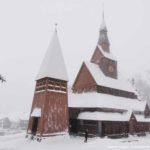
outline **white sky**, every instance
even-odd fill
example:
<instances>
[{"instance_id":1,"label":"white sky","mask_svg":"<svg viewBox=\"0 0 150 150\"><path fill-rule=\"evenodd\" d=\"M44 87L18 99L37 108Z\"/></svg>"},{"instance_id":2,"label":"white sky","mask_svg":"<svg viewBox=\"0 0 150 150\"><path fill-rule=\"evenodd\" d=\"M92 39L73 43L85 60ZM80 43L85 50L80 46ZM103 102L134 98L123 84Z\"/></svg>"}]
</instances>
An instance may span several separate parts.
<instances>
[{"instance_id":1,"label":"white sky","mask_svg":"<svg viewBox=\"0 0 150 150\"><path fill-rule=\"evenodd\" d=\"M0 84L0 111L23 111L30 110L35 86L35 79L41 63L54 30L54 23L58 22L58 33L67 68L70 81L72 83L83 61L90 60L98 39L102 13L102 1L98 0L4 0L0 2L0 73L6 77L7 82L3 84ZM119 68L124 75L124 76L128 77L135 73L144 71L150 69L150 11L150 0L105 0L105 18L108 30L108 33L111 45L111 51L117 59Z\"/></svg>"}]
</instances>

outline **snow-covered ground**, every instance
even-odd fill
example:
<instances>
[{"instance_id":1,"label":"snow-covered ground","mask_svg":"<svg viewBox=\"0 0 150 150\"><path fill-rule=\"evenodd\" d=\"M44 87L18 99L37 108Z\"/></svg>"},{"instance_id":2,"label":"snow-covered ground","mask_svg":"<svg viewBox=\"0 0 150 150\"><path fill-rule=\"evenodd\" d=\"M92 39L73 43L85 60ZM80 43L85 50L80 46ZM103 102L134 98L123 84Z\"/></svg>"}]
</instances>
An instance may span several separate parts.
<instances>
[{"instance_id":1,"label":"snow-covered ground","mask_svg":"<svg viewBox=\"0 0 150 150\"><path fill-rule=\"evenodd\" d=\"M82 137L75 137L71 136L71 137L67 135L63 136L59 136L46 138L41 141L42 142L32 141L30 140L25 138L25 133L20 133L11 135L4 136L0 136L0 150L71 150L106 150L110 149L119 150L125 149L130 150L135 149L133 150L138 150L140 149L145 150L149 150L150 148L150 135L148 135L145 137L140 137L134 136L136 137L131 136L128 138L117 139L99 138L90 138L87 143L84 143L84 138Z\"/></svg>"}]
</instances>

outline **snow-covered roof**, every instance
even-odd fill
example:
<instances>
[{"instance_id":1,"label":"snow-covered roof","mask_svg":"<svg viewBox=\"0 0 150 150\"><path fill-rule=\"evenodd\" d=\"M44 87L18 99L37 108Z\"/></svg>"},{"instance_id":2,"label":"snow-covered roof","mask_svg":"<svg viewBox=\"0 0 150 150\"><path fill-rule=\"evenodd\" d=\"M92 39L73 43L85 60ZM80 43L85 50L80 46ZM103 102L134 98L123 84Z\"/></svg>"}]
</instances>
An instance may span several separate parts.
<instances>
[{"instance_id":1,"label":"snow-covered roof","mask_svg":"<svg viewBox=\"0 0 150 150\"><path fill-rule=\"evenodd\" d=\"M112 60L116 60L112 53L110 52L108 52L104 51L102 47L100 46L102 45L97 45L99 49L105 57L111 59Z\"/></svg>"},{"instance_id":2,"label":"snow-covered roof","mask_svg":"<svg viewBox=\"0 0 150 150\"><path fill-rule=\"evenodd\" d=\"M146 117L142 114L134 114L137 121L140 122L150 122L150 118L144 118Z\"/></svg>"},{"instance_id":3,"label":"snow-covered roof","mask_svg":"<svg viewBox=\"0 0 150 150\"><path fill-rule=\"evenodd\" d=\"M36 80L46 77L50 77L52 78L59 79L63 80L68 81L68 78L66 69L65 64L61 50L60 44L59 41L57 34L57 32L55 31L51 41L47 49L47 51L44 58L37 76Z\"/></svg>"},{"instance_id":4,"label":"snow-covered roof","mask_svg":"<svg viewBox=\"0 0 150 150\"><path fill-rule=\"evenodd\" d=\"M132 99L123 97L116 96L105 94L94 92L89 92L87 93L70 93L68 94L69 98L68 97L69 101L68 103L69 107L80 108L111 108L118 109L129 110L131 109L133 111L144 111L146 105L146 101L140 101L136 99Z\"/></svg>"},{"instance_id":5,"label":"snow-covered roof","mask_svg":"<svg viewBox=\"0 0 150 150\"><path fill-rule=\"evenodd\" d=\"M41 117L41 108L34 108L31 114L31 117Z\"/></svg>"},{"instance_id":6,"label":"snow-covered roof","mask_svg":"<svg viewBox=\"0 0 150 150\"><path fill-rule=\"evenodd\" d=\"M107 121L129 121L131 116L132 112L130 111L123 113L116 113L104 112L100 112L94 111L96 112L83 112L79 113L78 118L78 119L87 120L92 120Z\"/></svg>"},{"instance_id":7,"label":"snow-covered roof","mask_svg":"<svg viewBox=\"0 0 150 150\"><path fill-rule=\"evenodd\" d=\"M88 62L85 62L85 64L95 80L97 84L102 86L109 87L115 89L126 91L132 92L136 93L136 92L129 82L123 78L123 77L118 71L118 77L117 79L111 78L107 76L106 77L102 71L101 71L100 67L96 64Z\"/></svg>"}]
</instances>

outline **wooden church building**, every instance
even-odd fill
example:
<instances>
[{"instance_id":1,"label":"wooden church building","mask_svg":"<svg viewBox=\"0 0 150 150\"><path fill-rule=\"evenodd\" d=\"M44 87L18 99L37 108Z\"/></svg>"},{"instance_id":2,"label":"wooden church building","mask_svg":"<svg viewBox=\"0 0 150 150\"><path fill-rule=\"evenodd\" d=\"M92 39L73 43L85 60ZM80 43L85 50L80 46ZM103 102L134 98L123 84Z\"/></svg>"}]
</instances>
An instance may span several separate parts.
<instances>
[{"instance_id":1,"label":"wooden church building","mask_svg":"<svg viewBox=\"0 0 150 150\"><path fill-rule=\"evenodd\" d=\"M138 99L136 91L133 88L123 77L119 71L117 65L117 61L111 52L110 47L110 43L108 38L106 24L105 25L104 15L101 23L99 37L96 47L90 61L88 62L83 62L72 87L72 93L69 93L69 115L70 129L70 133L74 133L82 135L88 128L89 134L96 136L115 135L119 135L129 133L133 134L136 133L150 132L150 110L146 102Z\"/></svg>"},{"instance_id":2,"label":"wooden church building","mask_svg":"<svg viewBox=\"0 0 150 150\"><path fill-rule=\"evenodd\" d=\"M55 30L54 34L48 48L42 63L38 74L36 80L36 84L33 101L30 116L28 128L27 133L39 136L46 136L58 134L62 134L68 132L68 100L67 83L68 79L64 61L59 41L57 34L57 30Z\"/></svg>"},{"instance_id":3,"label":"wooden church building","mask_svg":"<svg viewBox=\"0 0 150 150\"><path fill-rule=\"evenodd\" d=\"M110 43L108 38L106 25L103 14L102 24L101 22L99 37L96 47L90 61L88 62L83 62L72 87L72 91L68 92L67 82L68 80L66 69L56 29L55 31L44 58L37 76L35 89L28 127L27 133L38 136L47 136L67 133L71 133L81 135L88 129L89 133L94 136L119 135L129 133L133 134L138 133L150 132L150 109L146 102L138 99L136 92L129 82L125 80L119 71L117 64L117 61L111 52L110 47Z\"/></svg>"}]
</instances>

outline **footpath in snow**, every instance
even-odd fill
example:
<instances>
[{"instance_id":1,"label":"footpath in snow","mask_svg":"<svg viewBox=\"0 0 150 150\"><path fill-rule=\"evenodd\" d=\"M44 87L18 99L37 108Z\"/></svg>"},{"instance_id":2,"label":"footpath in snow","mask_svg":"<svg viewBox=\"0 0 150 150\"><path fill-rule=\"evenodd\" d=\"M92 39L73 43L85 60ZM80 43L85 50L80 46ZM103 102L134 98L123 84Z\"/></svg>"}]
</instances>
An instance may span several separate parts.
<instances>
[{"instance_id":1,"label":"footpath in snow","mask_svg":"<svg viewBox=\"0 0 150 150\"><path fill-rule=\"evenodd\" d=\"M150 150L150 134L144 137L140 137L134 136L136 137L131 136L128 138L117 139L99 138L89 138L87 143L84 143L84 137L76 137L65 135L66 136L61 136L49 137L44 139L40 142L30 140L25 138L25 133L18 133L20 134L16 134L4 136L0 136L0 150L123 150L121 149L133 150L131 149L138 150L140 149L145 150Z\"/></svg>"}]
</instances>

